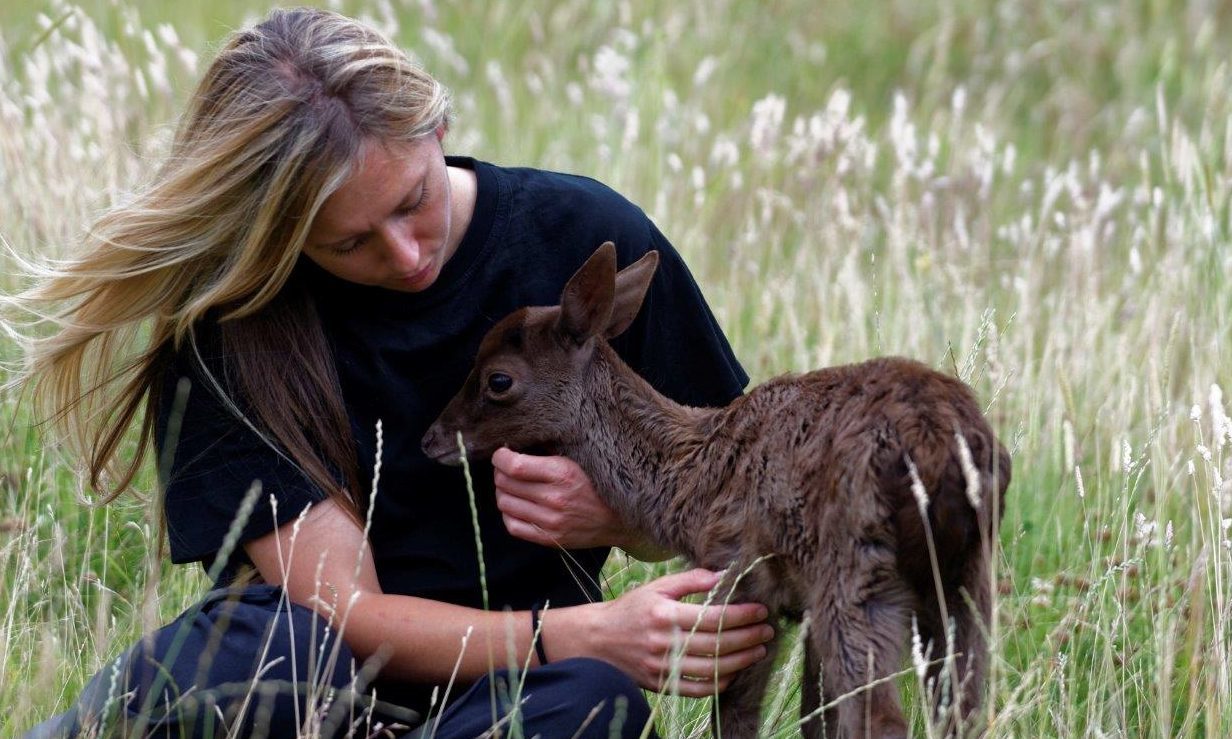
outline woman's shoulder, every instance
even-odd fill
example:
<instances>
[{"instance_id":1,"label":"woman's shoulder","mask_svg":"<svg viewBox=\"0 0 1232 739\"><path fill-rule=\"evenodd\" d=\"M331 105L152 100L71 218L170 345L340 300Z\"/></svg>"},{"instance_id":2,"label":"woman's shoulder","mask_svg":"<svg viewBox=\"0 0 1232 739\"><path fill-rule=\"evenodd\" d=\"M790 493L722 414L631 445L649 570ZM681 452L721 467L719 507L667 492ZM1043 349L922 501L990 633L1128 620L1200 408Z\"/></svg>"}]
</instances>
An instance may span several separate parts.
<instances>
[{"instance_id":1,"label":"woman's shoulder","mask_svg":"<svg viewBox=\"0 0 1232 739\"><path fill-rule=\"evenodd\" d=\"M577 231L610 231L614 236L638 234L644 239L650 222L643 209L632 200L598 179L587 175L536 168L489 165L502 182L510 199L510 212L531 228Z\"/></svg>"},{"instance_id":2,"label":"woman's shoulder","mask_svg":"<svg viewBox=\"0 0 1232 739\"><path fill-rule=\"evenodd\" d=\"M630 200L599 179L590 175L540 168L486 164L512 183L527 197L542 199L556 204L589 203L631 208L641 212Z\"/></svg>"},{"instance_id":3,"label":"woman's shoulder","mask_svg":"<svg viewBox=\"0 0 1232 739\"><path fill-rule=\"evenodd\" d=\"M225 375L225 352L222 331L219 324L217 312L212 310L193 323L186 334L167 349L170 360L167 367L172 375L197 379L204 375Z\"/></svg>"},{"instance_id":4,"label":"woman's shoulder","mask_svg":"<svg viewBox=\"0 0 1232 739\"><path fill-rule=\"evenodd\" d=\"M160 387L155 408L158 428L163 428L172 414L188 412L198 422L216 425L219 432L240 424L238 417L249 409L234 374L235 368L217 311L211 311L192 325L187 334L172 346L167 347L158 382Z\"/></svg>"}]
</instances>

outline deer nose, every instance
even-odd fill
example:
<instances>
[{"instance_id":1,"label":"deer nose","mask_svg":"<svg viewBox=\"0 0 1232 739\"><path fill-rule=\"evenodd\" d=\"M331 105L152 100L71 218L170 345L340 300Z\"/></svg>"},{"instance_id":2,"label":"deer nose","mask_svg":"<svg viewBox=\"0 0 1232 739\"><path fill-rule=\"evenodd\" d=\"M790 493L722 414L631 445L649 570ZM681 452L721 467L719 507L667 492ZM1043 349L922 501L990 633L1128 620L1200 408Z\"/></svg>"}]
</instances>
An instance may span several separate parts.
<instances>
[{"instance_id":1,"label":"deer nose","mask_svg":"<svg viewBox=\"0 0 1232 739\"><path fill-rule=\"evenodd\" d=\"M425 434L421 443L421 447L426 456L439 463L451 466L461 465L461 461L455 435L447 432L439 421L431 426Z\"/></svg>"},{"instance_id":2,"label":"deer nose","mask_svg":"<svg viewBox=\"0 0 1232 739\"><path fill-rule=\"evenodd\" d=\"M427 456L434 457L434 452L439 446L439 439L441 435L437 424L433 424L427 431L421 441L421 448Z\"/></svg>"}]
</instances>

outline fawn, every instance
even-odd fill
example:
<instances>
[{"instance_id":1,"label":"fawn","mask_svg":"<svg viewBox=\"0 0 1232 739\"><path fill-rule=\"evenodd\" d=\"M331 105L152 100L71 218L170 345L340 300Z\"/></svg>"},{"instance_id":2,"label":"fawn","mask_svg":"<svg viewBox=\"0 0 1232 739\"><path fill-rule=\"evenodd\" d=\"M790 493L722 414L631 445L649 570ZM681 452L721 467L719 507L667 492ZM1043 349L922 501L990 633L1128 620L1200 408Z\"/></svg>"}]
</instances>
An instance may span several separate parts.
<instances>
[{"instance_id":1,"label":"fawn","mask_svg":"<svg viewBox=\"0 0 1232 739\"><path fill-rule=\"evenodd\" d=\"M468 456L487 458L500 446L546 450L572 458L588 474L598 494L629 523L702 567L727 570L732 599L764 603L774 619L807 620L801 729L806 737L907 737L908 730L894 683L883 679L900 669L914 622L930 661L926 674L937 716L951 735L963 730L980 705L987 654L985 631L991 617L990 565L1011 464L966 384L911 360L887 358L772 379L722 408L686 408L660 395L622 361L607 343L634 321L658 263L654 251L617 273L614 246L608 241L566 283L559 306L521 308L495 325L482 341L471 376L424 437L424 452L442 463L461 463L455 433L461 431ZM773 659L767 657L739 674L719 698L718 722L723 738L755 737Z\"/></svg>"}]
</instances>

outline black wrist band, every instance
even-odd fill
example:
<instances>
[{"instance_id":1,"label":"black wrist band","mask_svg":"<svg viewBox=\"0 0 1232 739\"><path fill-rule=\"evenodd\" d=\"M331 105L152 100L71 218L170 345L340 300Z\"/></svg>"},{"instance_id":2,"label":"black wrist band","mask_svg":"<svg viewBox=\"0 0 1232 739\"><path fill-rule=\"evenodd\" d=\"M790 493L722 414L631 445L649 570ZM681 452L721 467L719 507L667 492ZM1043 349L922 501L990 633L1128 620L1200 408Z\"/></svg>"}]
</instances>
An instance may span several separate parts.
<instances>
[{"instance_id":1,"label":"black wrist band","mask_svg":"<svg viewBox=\"0 0 1232 739\"><path fill-rule=\"evenodd\" d=\"M543 636L541 632L540 617L540 606L537 604L530 609L531 619L532 640L540 665L546 665L549 663L544 646Z\"/></svg>"}]
</instances>

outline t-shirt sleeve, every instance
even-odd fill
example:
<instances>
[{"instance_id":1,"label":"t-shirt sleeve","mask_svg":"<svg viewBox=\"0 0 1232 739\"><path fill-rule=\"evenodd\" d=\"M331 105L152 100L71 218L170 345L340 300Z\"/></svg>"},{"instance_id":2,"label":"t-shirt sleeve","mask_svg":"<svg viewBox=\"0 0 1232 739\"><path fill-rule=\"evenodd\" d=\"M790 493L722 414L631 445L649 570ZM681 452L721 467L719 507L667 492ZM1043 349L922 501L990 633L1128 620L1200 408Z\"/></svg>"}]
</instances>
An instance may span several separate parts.
<instances>
[{"instance_id":1,"label":"t-shirt sleeve","mask_svg":"<svg viewBox=\"0 0 1232 739\"><path fill-rule=\"evenodd\" d=\"M252 513L241 532L238 543L257 538L296 518L309 504L325 499L325 493L291 462L240 419L231 405L219 394L226 377L216 343L198 344L200 353L187 346L179 352L165 380L158 410L156 436L169 550L174 563L201 562L206 569L211 567L248 491L256 484L261 485ZM248 560L238 544L223 572L232 572L235 566Z\"/></svg>"},{"instance_id":2,"label":"t-shirt sleeve","mask_svg":"<svg viewBox=\"0 0 1232 739\"><path fill-rule=\"evenodd\" d=\"M659 252L659 264L638 316L626 332L613 340L612 344L630 366L660 392L679 403L691 406L722 406L741 394L749 379L737 359L692 275L676 250L653 224L648 222L649 236L645 250L654 249ZM619 245L621 269L642 256L644 250L621 250Z\"/></svg>"}]
</instances>

